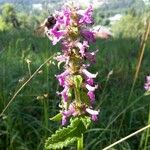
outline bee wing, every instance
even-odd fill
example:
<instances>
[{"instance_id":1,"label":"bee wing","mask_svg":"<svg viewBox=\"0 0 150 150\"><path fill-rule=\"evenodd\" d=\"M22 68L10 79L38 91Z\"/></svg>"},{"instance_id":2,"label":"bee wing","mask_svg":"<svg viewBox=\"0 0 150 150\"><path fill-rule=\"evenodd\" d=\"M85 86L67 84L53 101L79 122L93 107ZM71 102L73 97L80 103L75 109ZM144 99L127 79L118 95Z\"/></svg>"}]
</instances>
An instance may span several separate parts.
<instances>
[{"instance_id":1,"label":"bee wing","mask_svg":"<svg viewBox=\"0 0 150 150\"><path fill-rule=\"evenodd\" d=\"M104 27L102 27L97 30L95 30L94 34L95 32L95 37L98 38L107 39L111 37L112 37L112 33L106 28Z\"/></svg>"},{"instance_id":2,"label":"bee wing","mask_svg":"<svg viewBox=\"0 0 150 150\"><path fill-rule=\"evenodd\" d=\"M53 38L48 32L48 30L45 26L45 34L52 42Z\"/></svg>"},{"instance_id":3,"label":"bee wing","mask_svg":"<svg viewBox=\"0 0 150 150\"><path fill-rule=\"evenodd\" d=\"M45 36L45 27L46 26L42 25L38 27L34 30L34 34L37 36L43 36L41 37Z\"/></svg>"},{"instance_id":4,"label":"bee wing","mask_svg":"<svg viewBox=\"0 0 150 150\"><path fill-rule=\"evenodd\" d=\"M41 23L39 27L36 28L34 32L35 34L35 35L39 36L43 36L41 37L45 36L45 29L46 21L48 20L45 19L43 23Z\"/></svg>"}]
</instances>

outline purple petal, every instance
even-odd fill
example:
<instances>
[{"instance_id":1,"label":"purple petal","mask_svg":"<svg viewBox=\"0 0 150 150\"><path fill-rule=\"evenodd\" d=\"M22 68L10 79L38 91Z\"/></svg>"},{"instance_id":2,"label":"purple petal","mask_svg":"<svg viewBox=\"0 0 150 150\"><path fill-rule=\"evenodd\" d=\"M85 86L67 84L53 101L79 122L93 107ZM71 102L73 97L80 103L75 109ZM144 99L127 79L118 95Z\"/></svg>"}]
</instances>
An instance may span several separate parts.
<instances>
[{"instance_id":1,"label":"purple petal","mask_svg":"<svg viewBox=\"0 0 150 150\"><path fill-rule=\"evenodd\" d=\"M71 12L71 11L69 7L65 8L62 12L57 12L58 16L57 17L58 24L59 23L66 26L70 25L70 22L71 18L70 20Z\"/></svg>"},{"instance_id":2,"label":"purple petal","mask_svg":"<svg viewBox=\"0 0 150 150\"><path fill-rule=\"evenodd\" d=\"M90 114L91 115L98 115L99 113L99 111L93 110L89 108L86 108L86 112Z\"/></svg>"},{"instance_id":3,"label":"purple petal","mask_svg":"<svg viewBox=\"0 0 150 150\"><path fill-rule=\"evenodd\" d=\"M94 84L94 80L92 78L88 78L87 80L86 78L86 83L92 86Z\"/></svg>"},{"instance_id":4,"label":"purple petal","mask_svg":"<svg viewBox=\"0 0 150 150\"><path fill-rule=\"evenodd\" d=\"M64 72L56 76L59 77L59 76L66 77L68 74L69 76L69 71L67 70L64 71Z\"/></svg>"},{"instance_id":5,"label":"purple petal","mask_svg":"<svg viewBox=\"0 0 150 150\"><path fill-rule=\"evenodd\" d=\"M88 77L89 78L96 78L98 74L98 72L95 74L90 73L87 69L82 69L82 73Z\"/></svg>"},{"instance_id":6,"label":"purple petal","mask_svg":"<svg viewBox=\"0 0 150 150\"><path fill-rule=\"evenodd\" d=\"M65 82L65 78L61 76L57 76L56 78L58 79L60 86L64 86Z\"/></svg>"},{"instance_id":7,"label":"purple petal","mask_svg":"<svg viewBox=\"0 0 150 150\"><path fill-rule=\"evenodd\" d=\"M148 83L149 82L150 84L150 76L147 76L146 78Z\"/></svg>"},{"instance_id":8,"label":"purple petal","mask_svg":"<svg viewBox=\"0 0 150 150\"><path fill-rule=\"evenodd\" d=\"M65 101L63 102L67 102L68 98L68 92L69 88L66 86L65 86L62 92L57 92L57 94L62 96L62 99Z\"/></svg>"},{"instance_id":9,"label":"purple petal","mask_svg":"<svg viewBox=\"0 0 150 150\"><path fill-rule=\"evenodd\" d=\"M54 58L54 59L60 62L66 62L68 60L68 56L63 55L59 55L55 57Z\"/></svg>"},{"instance_id":10,"label":"purple petal","mask_svg":"<svg viewBox=\"0 0 150 150\"><path fill-rule=\"evenodd\" d=\"M67 102L68 98L67 91L66 90L61 93L61 94L65 102Z\"/></svg>"},{"instance_id":11,"label":"purple petal","mask_svg":"<svg viewBox=\"0 0 150 150\"><path fill-rule=\"evenodd\" d=\"M91 43L95 42L96 40L93 32L88 30L84 30L86 29L82 30L81 31L81 36L86 40Z\"/></svg>"},{"instance_id":12,"label":"purple petal","mask_svg":"<svg viewBox=\"0 0 150 150\"><path fill-rule=\"evenodd\" d=\"M147 76L146 78L147 82L145 83L144 87L146 91L150 91L150 76Z\"/></svg>"},{"instance_id":13,"label":"purple petal","mask_svg":"<svg viewBox=\"0 0 150 150\"><path fill-rule=\"evenodd\" d=\"M62 31L51 30L51 34L57 38L58 39L60 39L65 33L66 32Z\"/></svg>"},{"instance_id":14,"label":"purple petal","mask_svg":"<svg viewBox=\"0 0 150 150\"><path fill-rule=\"evenodd\" d=\"M77 13L82 16L80 17L79 21L79 24L92 24L93 22L93 18L92 17L93 9L91 4L86 10L79 10Z\"/></svg>"},{"instance_id":15,"label":"purple petal","mask_svg":"<svg viewBox=\"0 0 150 150\"><path fill-rule=\"evenodd\" d=\"M65 8L67 9L64 11L64 22L65 26L68 26L70 23L70 19L71 13L70 9Z\"/></svg>"},{"instance_id":16,"label":"purple petal","mask_svg":"<svg viewBox=\"0 0 150 150\"><path fill-rule=\"evenodd\" d=\"M73 113L69 110L67 111L62 112L63 115L67 117L70 117L72 114Z\"/></svg>"},{"instance_id":17,"label":"purple petal","mask_svg":"<svg viewBox=\"0 0 150 150\"><path fill-rule=\"evenodd\" d=\"M92 103L95 101L95 95L93 91L89 91L87 94L89 97Z\"/></svg>"},{"instance_id":18,"label":"purple petal","mask_svg":"<svg viewBox=\"0 0 150 150\"><path fill-rule=\"evenodd\" d=\"M91 115L91 119L94 121L97 121L99 113L99 109L98 111L93 110L89 108L86 108L86 112L90 114Z\"/></svg>"},{"instance_id":19,"label":"purple petal","mask_svg":"<svg viewBox=\"0 0 150 150\"><path fill-rule=\"evenodd\" d=\"M63 113L62 111L63 115L65 115L66 117L70 117L71 115L76 116L77 114L76 109L75 109L73 104L70 104L69 107L69 109L64 111Z\"/></svg>"},{"instance_id":20,"label":"purple petal","mask_svg":"<svg viewBox=\"0 0 150 150\"><path fill-rule=\"evenodd\" d=\"M98 51L98 50L94 52L89 53L91 52L87 52L86 51L85 56L91 63L95 63L96 61L96 54Z\"/></svg>"},{"instance_id":21,"label":"purple petal","mask_svg":"<svg viewBox=\"0 0 150 150\"><path fill-rule=\"evenodd\" d=\"M67 118L64 114L62 117L62 126L64 126L67 122Z\"/></svg>"},{"instance_id":22,"label":"purple petal","mask_svg":"<svg viewBox=\"0 0 150 150\"><path fill-rule=\"evenodd\" d=\"M150 83L148 84L149 83L145 83L144 87L146 91L149 91L150 89Z\"/></svg>"},{"instance_id":23,"label":"purple petal","mask_svg":"<svg viewBox=\"0 0 150 150\"><path fill-rule=\"evenodd\" d=\"M63 38L63 37L66 33L66 31L62 30L58 30L60 25L58 24L54 26L52 30L51 28L49 32L52 37L53 41L52 44L53 42L53 46L54 45Z\"/></svg>"},{"instance_id":24,"label":"purple petal","mask_svg":"<svg viewBox=\"0 0 150 150\"><path fill-rule=\"evenodd\" d=\"M95 85L94 87L88 84L86 84L86 87L88 90L93 92L94 91L98 88L98 85Z\"/></svg>"},{"instance_id":25,"label":"purple petal","mask_svg":"<svg viewBox=\"0 0 150 150\"><path fill-rule=\"evenodd\" d=\"M63 16L59 15L61 16L57 16L57 23L62 24L64 23L64 19Z\"/></svg>"},{"instance_id":26,"label":"purple petal","mask_svg":"<svg viewBox=\"0 0 150 150\"><path fill-rule=\"evenodd\" d=\"M65 81L66 76L69 75L69 71L67 70L62 73L58 75L56 75L56 77L58 80L60 85L64 87L66 86Z\"/></svg>"},{"instance_id":27,"label":"purple petal","mask_svg":"<svg viewBox=\"0 0 150 150\"><path fill-rule=\"evenodd\" d=\"M98 120L98 116L96 115L92 115L91 118L93 121L97 121Z\"/></svg>"},{"instance_id":28,"label":"purple petal","mask_svg":"<svg viewBox=\"0 0 150 150\"><path fill-rule=\"evenodd\" d=\"M79 51L82 57L86 56L85 55L85 53L89 46L87 41L83 41L83 43L79 42L76 43L76 44L79 48L80 50Z\"/></svg>"}]
</instances>

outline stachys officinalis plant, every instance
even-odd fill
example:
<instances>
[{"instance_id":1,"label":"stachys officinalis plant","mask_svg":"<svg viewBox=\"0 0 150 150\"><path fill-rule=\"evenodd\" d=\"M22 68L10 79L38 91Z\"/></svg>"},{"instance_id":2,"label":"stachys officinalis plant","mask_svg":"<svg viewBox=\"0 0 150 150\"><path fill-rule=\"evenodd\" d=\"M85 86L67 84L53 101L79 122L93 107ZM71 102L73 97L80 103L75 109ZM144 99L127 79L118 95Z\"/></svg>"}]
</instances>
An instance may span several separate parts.
<instances>
[{"instance_id":1,"label":"stachys officinalis plant","mask_svg":"<svg viewBox=\"0 0 150 150\"><path fill-rule=\"evenodd\" d=\"M45 28L45 32L48 37L52 42L53 46L59 42L61 43L61 53L57 54L55 58L59 64L63 64L64 71L58 75L56 77L59 83L63 90L56 93L62 98L59 105L60 109L60 113L49 119L54 120L61 121L62 127L56 131L53 135L46 140L45 145L45 149L60 149L67 146L72 143L77 142L77 150L83 150L83 135L89 126L92 121L97 121L99 114L99 110L94 110L93 105L94 107L95 95L95 91L98 87L94 80L97 77L98 73L92 73L88 71L88 68L92 66L96 61L96 54L99 50L90 51L90 45L96 41L96 38L103 38L107 39L112 34L107 30L103 28L97 31L90 28L94 23L92 15L93 13L93 9L91 4L87 9L83 10L78 7L67 5L65 5L60 12L55 12L53 16L48 17L47 24Z\"/></svg>"}]
</instances>

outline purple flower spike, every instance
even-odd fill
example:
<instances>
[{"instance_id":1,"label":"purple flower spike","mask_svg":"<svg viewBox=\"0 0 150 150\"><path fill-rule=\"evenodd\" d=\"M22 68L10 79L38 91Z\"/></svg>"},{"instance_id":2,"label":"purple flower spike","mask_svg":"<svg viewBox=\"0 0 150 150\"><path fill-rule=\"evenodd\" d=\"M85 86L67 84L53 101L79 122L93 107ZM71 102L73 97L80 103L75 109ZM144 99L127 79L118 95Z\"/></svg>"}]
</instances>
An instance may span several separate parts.
<instances>
[{"instance_id":1,"label":"purple flower spike","mask_svg":"<svg viewBox=\"0 0 150 150\"><path fill-rule=\"evenodd\" d=\"M94 9L90 6L84 10L79 10L81 9L70 5L68 5L60 11L55 13L53 17L54 19L54 24L51 28L45 27L45 31L50 40L51 40L54 46L57 42L61 42L61 53L57 54L55 58L59 64L63 62L65 71L57 76L56 77L59 83L63 88L62 92L57 92L60 97L61 95L61 106L62 110L60 111L62 114L62 125L64 125L68 122L71 117L77 117L83 115L91 117L91 120L96 121L98 118L99 111L94 111L96 110L91 109L95 100L95 91L98 87L98 85L95 85L94 79L97 77L98 73L93 74L86 69L96 62L96 54L98 50L94 51L90 51L89 44L94 42L98 36L102 38L107 38L111 33L107 30L102 29L98 30L93 30L90 26L93 22L92 14ZM90 100L90 104L87 104L83 98L82 94L86 94ZM145 89L150 89L150 77L147 77L148 83L145 84ZM81 86L79 87L75 85ZM84 93L81 92L84 91Z\"/></svg>"}]
</instances>

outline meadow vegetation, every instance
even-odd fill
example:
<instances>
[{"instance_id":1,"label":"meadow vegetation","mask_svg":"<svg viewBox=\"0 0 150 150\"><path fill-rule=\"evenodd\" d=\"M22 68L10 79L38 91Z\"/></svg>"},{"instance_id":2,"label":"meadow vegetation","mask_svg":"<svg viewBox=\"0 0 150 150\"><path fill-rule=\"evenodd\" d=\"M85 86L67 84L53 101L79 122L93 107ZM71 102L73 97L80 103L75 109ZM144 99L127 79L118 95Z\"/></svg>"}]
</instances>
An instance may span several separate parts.
<instances>
[{"instance_id":1,"label":"meadow vegetation","mask_svg":"<svg viewBox=\"0 0 150 150\"><path fill-rule=\"evenodd\" d=\"M97 62L92 69L94 72L98 71L99 73L97 81L100 86L96 93L96 102L95 106L100 109L100 119L95 123L93 123L91 129L88 130L85 135L85 149L91 150L102 149L110 144L150 123L150 96L143 96L144 92L144 84L146 75L150 75L150 36L146 42L145 52L137 79L132 94L131 91L137 64L139 60L140 52L141 40L146 28L144 22L145 13L141 14L140 18L131 13L126 15L121 21L113 25L114 36L108 40L98 40L96 44L92 45L93 49L99 49L97 56ZM50 121L49 118L56 114L58 111L58 107L59 99L56 93L58 89L58 84L55 78L55 74L58 74L59 70L57 64L52 60L46 63L25 86L17 95L7 109L0 117L0 150L41 150L47 137L56 131L60 123ZM17 14L13 8L13 6L5 5L0 16L0 113L1 113L15 93L31 76L41 64L54 54L60 50L60 45L52 46L49 40L45 37L37 36L34 32L35 27L40 21L42 17L36 17ZM143 132L129 139L114 147L114 149L121 150L146 150L150 149L150 129L148 129ZM74 144L71 149L75 149Z\"/></svg>"}]
</instances>

